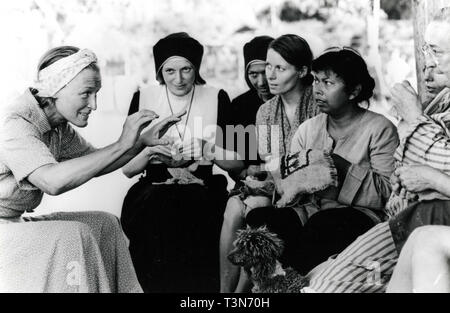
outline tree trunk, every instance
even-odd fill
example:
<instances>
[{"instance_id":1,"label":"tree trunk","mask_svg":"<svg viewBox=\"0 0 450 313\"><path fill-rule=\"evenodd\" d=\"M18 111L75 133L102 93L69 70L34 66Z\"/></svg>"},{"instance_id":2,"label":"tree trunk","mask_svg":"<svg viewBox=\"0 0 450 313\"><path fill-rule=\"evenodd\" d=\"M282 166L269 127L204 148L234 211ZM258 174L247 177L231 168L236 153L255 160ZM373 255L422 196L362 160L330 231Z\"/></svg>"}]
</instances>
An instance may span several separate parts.
<instances>
[{"instance_id":1,"label":"tree trunk","mask_svg":"<svg viewBox=\"0 0 450 313\"><path fill-rule=\"evenodd\" d=\"M414 33L415 56L416 60L417 84L417 89L419 93L420 98L423 100L425 84L424 86L424 79L423 70L425 65L425 61L421 49L424 43L424 33L427 25L430 21L433 15L441 8L446 6L450 6L450 0L412 0L412 10Z\"/></svg>"}]
</instances>

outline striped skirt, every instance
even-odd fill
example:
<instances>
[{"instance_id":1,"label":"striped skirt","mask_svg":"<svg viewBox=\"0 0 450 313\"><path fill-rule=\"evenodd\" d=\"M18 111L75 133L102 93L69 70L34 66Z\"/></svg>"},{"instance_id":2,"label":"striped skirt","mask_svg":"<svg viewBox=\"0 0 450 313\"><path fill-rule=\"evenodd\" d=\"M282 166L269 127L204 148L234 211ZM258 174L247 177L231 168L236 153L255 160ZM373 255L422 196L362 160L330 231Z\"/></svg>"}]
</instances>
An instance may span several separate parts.
<instances>
[{"instance_id":1,"label":"striped skirt","mask_svg":"<svg viewBox=\"0 0 450 313\"><path fill-rule=\"evenodd\" d=\"M376 293L385 292L386 288L398 259L398 253L396 249L388 223L384 222L377 225L363 235L359 236L355 241L342 252L334 258L329 261L326 267L313 274L310 278L310 286L304 292L335 293Z\"/></svg>"}]
</instances>

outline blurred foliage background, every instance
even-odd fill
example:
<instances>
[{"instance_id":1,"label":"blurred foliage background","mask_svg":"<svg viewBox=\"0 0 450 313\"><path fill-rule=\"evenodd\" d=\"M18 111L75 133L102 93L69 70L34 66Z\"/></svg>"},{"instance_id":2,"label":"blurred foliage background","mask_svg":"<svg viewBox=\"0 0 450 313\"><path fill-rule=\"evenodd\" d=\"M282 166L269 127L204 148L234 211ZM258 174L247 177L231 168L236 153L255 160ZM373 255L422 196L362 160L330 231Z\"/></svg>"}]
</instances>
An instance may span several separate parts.
<instances>
[{"instance_id":1,"label":"blurred foliage background","mask_svg":"<svg viewBox=\"0 0 450 313\"><path fill-rule=\"evenodd\" d=\"M5 82L9 85L9 92L21 91L33 77L38 59L47 49L58 45L67 44L93 49L100 59L103 74L108 83L104 86L122 84L136 86L154 82L154 68L152 56L152 46L162 37L172 32L186 31L205 45L205 54L201 72L210 84L224 88L233 97L244 91L242 45L256 35L267 34L275 37L285 33L295 33L304 37L309 41L316 56L328 46L345 45L356 47L366 56L369 63L380 67L384 77L378 77L388 84L406 78L415 81L410 0L382 0L378 18L374 21L374 0L368 0L159 0L17 0L0 2L0 20L3 45L1 61L8 74ZM108 109L120 108L126 104L119 103L120 96L110 99L113 103L105 104ZM377 38L370 38L371 29L375 31ZM376 57L380 57L381 62L377 62Z\"/></svg>"}]
</instances>

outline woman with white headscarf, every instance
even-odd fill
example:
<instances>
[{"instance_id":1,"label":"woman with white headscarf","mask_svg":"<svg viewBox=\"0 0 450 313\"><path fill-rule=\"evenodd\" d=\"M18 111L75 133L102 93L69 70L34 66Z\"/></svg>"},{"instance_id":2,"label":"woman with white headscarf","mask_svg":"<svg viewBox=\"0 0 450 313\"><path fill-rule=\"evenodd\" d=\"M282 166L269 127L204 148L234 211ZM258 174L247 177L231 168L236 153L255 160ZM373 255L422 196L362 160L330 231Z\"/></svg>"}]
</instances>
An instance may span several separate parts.
<instances>
[{"instance_id":1,"label":"woman with white headscarf","mask_svg":"<svg viewBox=\"0 0 450 313\"><path fill-rule=\"evenodd\" d=\"M100 149L95 148L82 138L72 126L83 127L87 126L90 114L97 108L96 95L101 87L101 78L96 56L91 51L70 46L63 46L49 50L39 62L36 86L27 89L12 105L7 106L1 115L0 134L0 292L142 292L136 276L118 219L113 215L101 212L82 212L54 213L46 216L30 217L24 216L24 212L32 212L40 203L44 194L57 195L78 187L94 177L109 173L124 165L147 146L168 144L160 138L169 126L178 121L180 116L172 116L164 120L151 129L141 134L142 129L159 116L149 110L144 110L126 118L120 138L112 144Z\"/></svg>"}]
</instances>

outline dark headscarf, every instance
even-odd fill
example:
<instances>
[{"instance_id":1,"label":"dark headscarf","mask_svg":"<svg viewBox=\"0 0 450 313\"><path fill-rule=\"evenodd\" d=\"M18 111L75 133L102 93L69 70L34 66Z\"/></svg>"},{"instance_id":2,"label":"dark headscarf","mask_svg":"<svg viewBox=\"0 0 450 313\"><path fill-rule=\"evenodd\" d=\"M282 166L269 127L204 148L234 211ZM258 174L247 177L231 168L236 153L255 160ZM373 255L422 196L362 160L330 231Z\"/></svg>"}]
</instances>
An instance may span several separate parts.
<instances>
[{"instance_id":1,"label":"dark headscarf","mask_svg":"<svg viewBox=\"0 0 450 313\"><path fill-rule=\"evenodd\" d=\"M194 67L196 76L195 81L196 84L203 84L207 83L201 77L199 73L204 49L202 45L195 39L191 37L185 32L180 32L171 34L160 40L154 45L153 50L154 60L155 62L156 78L160 83L164 83L161 72L163 65L167 59L174 56L178 56L186 58Z\"/></svg>"},{"instance_id":2,"label":"dark headscarf","mask_svg":"<svg viewBox=\"0 0 450 313\"><path fill-rule=\"evenodd\" d=\"M259 36L254 38L250 41L245 44L243 50L244 54L245 68L245 79L250 88L254 88L253 87L248 79L248 75L247 72L249 64L253 61L258 60L265 61L266 59L268 47L270 43L274 38L267 36Z\"/></svg>"}]
</instances>

